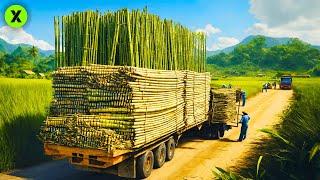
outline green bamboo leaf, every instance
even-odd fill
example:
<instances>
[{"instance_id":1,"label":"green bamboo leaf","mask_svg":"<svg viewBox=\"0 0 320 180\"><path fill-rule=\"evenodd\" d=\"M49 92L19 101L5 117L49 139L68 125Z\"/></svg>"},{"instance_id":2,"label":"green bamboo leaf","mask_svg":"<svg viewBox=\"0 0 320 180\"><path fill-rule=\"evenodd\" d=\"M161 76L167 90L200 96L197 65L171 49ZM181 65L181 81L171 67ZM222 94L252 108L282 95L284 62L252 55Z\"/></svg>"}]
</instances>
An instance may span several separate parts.
<instances>
[{"instance_id":1,"label":"green bamboo leaf","mask_svg":"<svg viewBox=\"0 0 320 180\"><path fill-rule=\"evenodd\" d=\"M256 177L257 179L259 175L260 165L261 167L261 162L263 158L263 156L259 156L259 157L256 170Z\"/></svg>"},{"instance_id":2,"label":"green bamboo leaf","mask_svg":"<svg viewBox=\"0 0 320 180\"><path fill-rule=\"evenodd\" d=\"M309 160L309 162L313 159L316 154L320 151L320 143L316 143L312 148L310 151Z\"/></svg>"},{"instance_id":3,"label":"green bamboo leaf","mask_svg":"<svg viewBox=\"0 0 320 180\"><path fill-rule=\"evenodd\" d=\"M281 140L288 145L293 146L292 144L278 133L276 131L269 129L264 128L259 130L259 131L263 132L272 136L273 137L277 138Z\"/></svg>"}]
</instances>

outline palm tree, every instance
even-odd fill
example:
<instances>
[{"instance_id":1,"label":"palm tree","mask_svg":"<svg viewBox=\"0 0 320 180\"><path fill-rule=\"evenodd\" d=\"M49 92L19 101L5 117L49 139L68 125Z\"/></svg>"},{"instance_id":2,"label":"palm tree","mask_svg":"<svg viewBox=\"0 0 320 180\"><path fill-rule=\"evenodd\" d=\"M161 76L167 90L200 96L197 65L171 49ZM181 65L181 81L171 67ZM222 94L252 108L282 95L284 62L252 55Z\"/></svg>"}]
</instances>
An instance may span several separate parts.
<instances>
[{"instance_id":1,"label":"palm tree","mask_svg":"<svg viewBox=\"0 0 320 180\"><path fill-rule=\"evenodd\" d=\"M37 62L35 62L37 55L38 57L39 52L38 48L34 46L33 46L29 49L28 53L29 51L29 56L30 54L33 58L35 64Z\"/></svg>"}]
</instances>

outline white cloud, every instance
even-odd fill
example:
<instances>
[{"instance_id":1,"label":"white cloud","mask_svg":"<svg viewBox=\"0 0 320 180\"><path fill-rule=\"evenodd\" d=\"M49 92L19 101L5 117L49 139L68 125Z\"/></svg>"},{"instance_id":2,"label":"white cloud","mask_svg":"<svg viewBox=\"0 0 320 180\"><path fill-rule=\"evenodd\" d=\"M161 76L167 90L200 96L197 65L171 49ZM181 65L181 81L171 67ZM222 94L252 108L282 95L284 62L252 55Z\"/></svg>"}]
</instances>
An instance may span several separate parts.
<instances>
[{"instance_id":1,"label":"white cloud","mask_svg":"<svg viewBox=\"0 0 320 180\"><path fill-rule=\"evenodd\" d=\"M32 35L24 31L22 28L16 29L6 26L2 26L4 27L0 27L0 38L1 38L8 42L12 44L17 44L22 43L26 44L33 45L43 50L52 50L55 48L47 42L43 40L39 40L35 39Z\"/></svg>"},{"instance_id":2,"label":"white cloud","mask_svg":"<svg viewBox=\"0 0 320 180\"><path fill-rule=\"evenodd\" d=\"M224 48L232 46L238 44L240 41L237 39L233 37L219 37L216 42L215 42L210 46L208 46L207 50L212 51L224 49Z\"/></svg>"},{"instance_id":3,"label":"white cloud","mask_svg":"<svg viewBox=\"0 0 320 180\"><path fill-rule=\"evenodd\" d=\"M196 32L202 32L206 34L208 36L210 36L214 34L220 33L221 31L220 29L215 27L210 24L208 24L204 27L206 28L201 29L197 29Z\"/></svg>"},{"instance_id":4,"label":"white cloud","mask_svg":"<svg viewBox=\"0 0 320 180\"><path fill-rule=\"evenodd\" d=\"M296 37L301 39L312 44L320 44L320 13L319 9L320 5L320 0L267 0L269 1L261 0L251 0L251 5L250 12L261 22L256 23L252 26L248 28L246 32L250 34L259 34L276 37Z\"/></svg>"}]
</instances>

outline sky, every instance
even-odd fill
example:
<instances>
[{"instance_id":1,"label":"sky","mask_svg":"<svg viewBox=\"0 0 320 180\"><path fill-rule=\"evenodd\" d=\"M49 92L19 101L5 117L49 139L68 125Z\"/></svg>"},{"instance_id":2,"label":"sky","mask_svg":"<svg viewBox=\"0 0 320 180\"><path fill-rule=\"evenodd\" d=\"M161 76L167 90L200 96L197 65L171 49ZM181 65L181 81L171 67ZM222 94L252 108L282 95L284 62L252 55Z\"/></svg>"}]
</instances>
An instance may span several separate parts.
<instances>
[{"instance_id":1,"label":"sky","mask_svg":"<svg viewBox=\"0 0 320 180\"><path fill-rule=\"evenodd\" d=\"M150 13L159 15L162 18L168 18L180 23L185 26L194 31L200 31L206 33L207 37L207 50L219 50L237 44L247 36L259 34L275 37L296 37L315 45L320 45L320 0L175 0L89 0L54 0L50 1L30 0L1 0L0 5L1 16L0 23L0 38L14 44L23 43L34 45L42 49L47 50L54 49L53 17L58 16L67 15L74 11L97 10L104 12L109 10L114 11L122 8L137 9L142 9L147 6ZM28 21L24 27L19 29L13 29L7 26L3 17L6 8L12 4L21 4L28 10Z\"/></svg>"}]
</instances>

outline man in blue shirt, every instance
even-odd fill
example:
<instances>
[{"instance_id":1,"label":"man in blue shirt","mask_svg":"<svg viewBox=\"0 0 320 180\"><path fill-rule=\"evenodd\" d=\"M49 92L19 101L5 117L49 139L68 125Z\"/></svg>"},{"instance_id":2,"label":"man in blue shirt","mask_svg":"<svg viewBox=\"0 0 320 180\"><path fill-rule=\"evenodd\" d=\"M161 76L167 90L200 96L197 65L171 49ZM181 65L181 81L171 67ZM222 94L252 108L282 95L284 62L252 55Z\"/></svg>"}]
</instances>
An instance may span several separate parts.
<instances>
[{"instance_id":1,"label":"man in blue shirt","mask_svg":"<svg viewBox=\"0 0 320 180\"><path fill-rule=\"evenodd\" d=\"M242 112L242 114L243 114L241 119L240 122L242 124L241 126L241 130L240 135L238 141L240 141L240 142L245 139L247 135L248 123L250 119L249 115L245 112Z\"/></svg>"}]
</instances>

